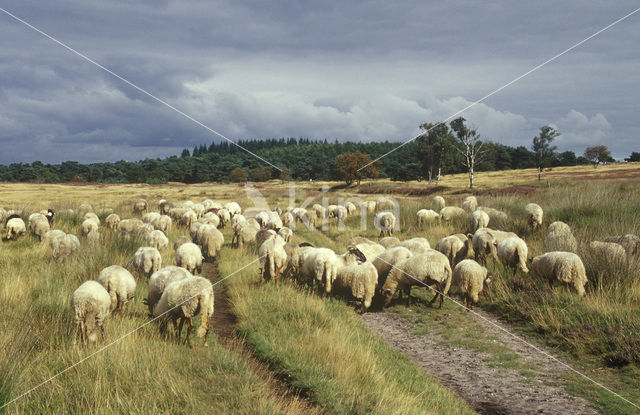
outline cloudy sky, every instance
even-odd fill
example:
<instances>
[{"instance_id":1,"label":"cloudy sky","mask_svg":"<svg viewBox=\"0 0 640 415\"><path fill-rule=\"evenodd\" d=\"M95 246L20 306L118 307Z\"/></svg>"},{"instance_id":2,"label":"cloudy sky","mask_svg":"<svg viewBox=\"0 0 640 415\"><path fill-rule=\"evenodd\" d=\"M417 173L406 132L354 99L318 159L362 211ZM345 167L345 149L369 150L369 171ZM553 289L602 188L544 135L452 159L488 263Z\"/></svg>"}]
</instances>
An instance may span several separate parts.
<instances>
[{"instance_id":1,"label":"cloudy sky","mask_svg":"<svg viewBox=\"0 0 640 415\"><path fill-rule=\"evenodd\" d=\"M400 142L415 136L419 124L445 118L637 8L638 1L595 2L569 1L514 2L510 1L309 1L266 2L262 1L63 1L0 0L0 6L231 139L292 136L366 141L387 139ZM3 145L0 163L77 160L83 162L134 160L178 154L182 148L221 139L0 11L0 141ZM461 114L487 139L511 145L529 145L542 124L549 124L561 131L557 148L582 153L586 145L607 144L617 159L640 150L639 101L640 91L640 12Z\"/></svg>"}]
</instances>

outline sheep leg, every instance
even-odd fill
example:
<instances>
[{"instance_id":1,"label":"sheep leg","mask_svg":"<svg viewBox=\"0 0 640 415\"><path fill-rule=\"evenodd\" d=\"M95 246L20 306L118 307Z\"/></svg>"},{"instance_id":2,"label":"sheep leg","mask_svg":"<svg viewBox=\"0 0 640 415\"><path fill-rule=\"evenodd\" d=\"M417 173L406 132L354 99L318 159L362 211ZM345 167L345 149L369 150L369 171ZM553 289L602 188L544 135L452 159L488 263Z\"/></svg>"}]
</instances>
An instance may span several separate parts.
<instances>
[{"instance_id":1,"label":"sheep leg","mask_svg":"<svg viewBox=\"0 0 640 415\"><path fill-rule=\"evenodd\" d=\"M437 291L435 290L433 290L437 292L436 293L435 295L429 303L430 306L434 306L433 305L440 294L439 294L439 290Z\"/></svg>"},{"instance_id":2,"label":"sheep leg","mask_svg":"<svg viewBox=\"0 0 640 415\"><path fill-rule=\"evenodd\" d=\"M104 326L102 325L100 325L101 336L103 341L104 341Z\"/></svg>"},{"instance_id":3,"label":"sheep leg","mask_svg":"<svg viewBox=\"0 0 640 415\"><path fill-rule=\"evenodd\" d=\"M124 302L122 300L118 300L118 309L120 317L124 316L123 315L124 309Z\"/></svg>"},{"instance_id":4,"label":"sheep leg","mask_svg":"<svg viewBox=\"0 0 640 415\"><path fill-rule=\"evenodd\" d=\"M187 335L185 340L185 344L191 347L190 339L190 335L193 328L193 323L192 318L188 318L187 321L187 329L188 327Z\"/></svg>"},{"instance_id":5,"label":"sheep leg","mask_svg":"<svg viewBox=\"0 0 640 415\"><path fill-rule=\"evenodd\" d=\"M260 283L263 283L264 282L264 278L265 266L264 266L260 268Z\"/></svg>"},{"instance_id":6,"label":"sheep leg","mask_svg":"<svg viewBox=\"0 0 640 415\"><path fill-rule=\"evenodd\" d=\"M177 318L173 318L174 332L175 342L178 343L180 342L181 333L184 322L184 317L181 317L180 320L179 324L175 324L177 323Z\"/></svg>"}]
</instances>

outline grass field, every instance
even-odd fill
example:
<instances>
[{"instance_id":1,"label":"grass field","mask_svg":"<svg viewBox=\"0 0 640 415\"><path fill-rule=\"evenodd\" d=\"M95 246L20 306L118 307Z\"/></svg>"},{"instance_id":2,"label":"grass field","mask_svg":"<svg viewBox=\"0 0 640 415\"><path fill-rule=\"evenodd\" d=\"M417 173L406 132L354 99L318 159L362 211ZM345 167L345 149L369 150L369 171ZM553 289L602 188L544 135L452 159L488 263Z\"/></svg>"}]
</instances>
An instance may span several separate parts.
<instances>
[{"instance_id":1,"label":"grass field","mask_svg":"<svg viewBox=\"0 0 640 415\"><path fill-rule=\"evenodd\" d=\"M513 276L496 263L488 266L501 277L481 299L480 306L520 326L520 333L547 343L573 364L635 402L640 402L640 275L637 266L614 270L602 259L593 258L587 250L588 242L616 234L640 233L639 163L598 167L556 168L537 183L534 170L478 173L476 177L479 204L504 210L511 218L499 227L519 233L527 242L531 257L545 251L544 232L530 233L522 216L525 203L535 201L545 209L545 224L562 219L572 227L590 279L585 299L561 287L550 288L533 276ZM237 328L254 354L298 390L304 391L318 408L329 413L469 413L465 404L371 333L364 326L351 307L339 300L319 297L291 284L258 286L256 264L224 282L237 320ZM285 405L242 357L211 339L209 348L173 345L161 338L155 324L148 325L3 409L8 413L87 413L202 413L286 413ZM0 333L0 402L7 402L96 350L73 345L74 323L68 300L76 287L88 279L95 279L102 268L114 264L125 265L141 241L122 242L105 232L104 242L97 247L83 246L80 252L59 265L32 235L0 245ZM235 184L104 185L30 184L0 184L0 207L22 209L24 218L42 208L66 209L88 202L99 212L102 207L111 207L124 218L132 216L131 205L139 196L148 199L154 208L161 197L173 201L213 199L222 202L236 200L245 208L253 205L243 187ZM431 206L430 197L406 196L406 190L427 188L426 182L394 183L382 180L351 188L322 191L339 183L296 183L296 204L314 195L313 203L356 195L369 200L379 196L366 194L376 192L400 197L400 239L424 235L433 246L444 235L467 230L467 220L416 228L415 211ZM366 231L359 230L360 217L349 218L345 231L332 226L324 232L298 229L294 238L343 252L352 236L378 237L370 217ZM112 316L106 324L106 344L147 322L147 308L140 302L146 295L146 282L139 278L136 298L123 318ZM589 397L604 413L630 413L633 408L591 384L572 377L568 381L570 392ZM256 258L255 249L234 249L224 246L218 263L221 275L227 275ZM289 205L289 184L274 181L254 186L272 207ZM448 205L458 205L465 195L466 175L445 176L440 183ZM59 215L55 227L79 235L80 219L73 215ZM414 307L425 334L439 310L419 305ZM162 252L164 266L175 262L172 248ZM188 231L175 225L169 236L171 242ZM455 323L463 327L472 323L463 313ZM226 245L231 241L231 230L224 229ZM404 305L394 305L392 311L403 312ZM466 347L488 347L481 342ZM515 188L501 194L499 189Z\"/></svg>"}]
</instances>

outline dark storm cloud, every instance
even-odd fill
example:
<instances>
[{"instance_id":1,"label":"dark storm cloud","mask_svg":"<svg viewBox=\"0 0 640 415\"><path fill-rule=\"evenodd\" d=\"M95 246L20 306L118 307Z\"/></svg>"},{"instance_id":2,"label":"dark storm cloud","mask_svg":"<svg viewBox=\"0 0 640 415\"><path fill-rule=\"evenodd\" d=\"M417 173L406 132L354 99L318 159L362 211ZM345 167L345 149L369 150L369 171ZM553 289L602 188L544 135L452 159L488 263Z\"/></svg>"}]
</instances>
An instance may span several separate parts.
<instances>
[{"instance_id":1,"label":"dark storm cloud","mask_svg":"<svg viewBox=\"0 0 640 415\"><path fill-rule=\"evenodd\" d=\"M361 140L408 139L417 133L417 125L446 117L637 7L633 2L599 3L569 2L438 2L301 2L162 1L126 2L64 1L60 2L6 1L1 6L231 138L297 136ZM72 159L88 162L166 156L219 138L7 16L0 13L0 140L3 144L0 163L40 160L51 163ZM581 153L586 145L606 143L618 158L637 150L637 102L640 77L638 14L464 113L486 138L508 144L528 146L541 125L551 123L562 132L557 147Z\"/></svg>"}]
</instances>

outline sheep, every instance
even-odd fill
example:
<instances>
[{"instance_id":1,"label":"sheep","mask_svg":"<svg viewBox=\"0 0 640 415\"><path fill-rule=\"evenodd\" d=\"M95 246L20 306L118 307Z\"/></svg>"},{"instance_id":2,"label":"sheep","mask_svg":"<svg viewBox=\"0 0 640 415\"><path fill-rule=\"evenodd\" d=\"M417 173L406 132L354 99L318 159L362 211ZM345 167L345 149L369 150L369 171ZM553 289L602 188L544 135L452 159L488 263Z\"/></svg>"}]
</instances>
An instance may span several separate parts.
<instances>
[{"instance_id":1,"label":"sheep","mask_svg":"<svg viewBox=\"0 0 640 415\"><path fill-rule=\"evenodd\" d=\"M43 238L46 232L50 231L50 224L48 218L42 214L38 213L30 216L29 219L29 230L42 241Z\"/></svg>"},{"instance_id":2,"label":"sheep","mask_svg":"<svg viewBox=\"0 0 640 415\"><path fill-rule=\"evenodd\" d=\"M140 247L134 254L133 258L128 262L127 267L136 271L140 274L145 276L148 278L155 272L161 268L162 264L162 258L160 253L156 248L150 247Z\"/></svg>"},{"instance_id":3,"label":"sheep","mask_svg":"<svg viewBox=\"0 0 640 415\"><path fill-rule=\"evenodd\" d=\"M7 240L16 239L26 233L26 226L23 220L19 216L14 214L15 215L10 215L7 219L6 225L7 235Z\"/></svg>"},{"instance_id":4,"label":"sheep","mask_svg":"<svg viewBox=\"0 0 640 415\"><path fill-rule=\"evenodd\" d=\"M378 279L378 286L382 287L386 281L386 279L393 266L399 263L399 262L412 256L412 252L407 248L400 246L394 246L387 249L378 255L372 262L377 271Z\"/></svg>"},{"instance_id":5,"label":"sheep","mask_svg":"<svg viewBox=\"0 0 640 415\"><path fill-rule=\"evenodd\" d=\"M472 212L471 219L472 230L475 231L480 228L484 228L488 227L490 219L489 215L485 212L481 210L476 210Z\"/></svg>"},{"instance_id":6,"label":"sheep","mask_svg":"<svg viewBox=\"0 0 640 415\"><path fill-rule=\"evenodd\" d=\"M197 221L197 214L192 210L188 210L184 212L180 218L180 223L188 228L191 227L192 224Z\"/></svg>"},{"instance_id":7,"label":"sheep","mask_svg":"<svg viewBox=\"0 0 640 415\"><path fill-rule=\"evenodd\" d=\"M121 232L130 233L134 232L144 225L144 224L141 220L136 218L131 218L133 219L128 219L120 220L117 225L117 230Z\"/></svg>"},{"instance_id":8,"label":"sheep","mask_svg":"<svg viewBox=\"0 0 640 415\"><path fill-rule=\"evenodd\" d=\"M242 210L238 203L234 202L228 202L230 203L226 203L223 207L225 209L229 212L231 217L232 217L237 214L242 214Z\"/></svg>"},{"instance_id":9,"label":"sheep","mask_svg":"<svg viewBox=\"0 0 640 415\"><path fill-rule=\"evenodd\" d=\"M66 257L78 251L80 247L80 242L76 236L72 234L65 234L63 231L62 234L57 234L51 238L49 244L51 251L53 259L58 262L62 261Z\"/></svg>"},{"instance_id":10,"label":"sheep","mask_svg":"<svg viewBox=\"0 0 640 415\"><path fill-rule=\"evenodd\" d=\"M625 264L627 261L627 254L623 246L617 243L611 242L606 242L592 241L589 246L591 251L596 255L600 256L608 262L612 264L621 265Z\"/></svg>"},{"instance_id":11,"label":"sheep","mask_svg":"<svg viewBox=\"0 0 640 415\"><path fill-rule=\"evenodd\" d=\"M259 246L265 241L273 236L277 234L274 230L268 229L261 229L256 233L255 242L257 246Z\"/></svg>"},{"instance_id":12,"label":"sheep","mask_svg":"<svg viewBox=\"0 0 640 415\"><path fill-rule=\"evenodd\" d=\"M199 218L203 216L205 212L205 207L201 203L197 203L192 206L192 210L196 213L197 217Z\"/></svg>"},{"instance_id":13,"label":"sheep","mask_svg":"<svg viewBox=\"0 0 640 415\"><path fill-rule=\"evenodd\" d=\"M391 236L396 223L396 218L392 212L388 211L384 211L379 213L375 216L374 223L376 228L380 229L380 237L385 236L383 235Z\"/></svg>"},{"instance_id":14,"label":"sheep","mask_svg":"<svg viewBox=\"0 0 640 415\"><path fill-rule=\"evenodd\" d=\"M242 226L239 227L233 238L232 242L232 246L234 241L237 247L241 247L246 244L251 243L256 241L256 236L260 229L258 225L254 225L247 222Z\"/></svg>"},{"instance_id":15,"label":"sheep","mask_svg":"<svg viewBox=\"0 0 640 415\"><path fill-rule=\"evenodd\" d=\"M172 218L167 215L161 215L153 224L154 228L157 230L161 231L166 234L171 231L172 227Z\"/></svg>"},{"instance_id":16,"label":"sheep","mask_svg":"<svg viewBox=\"0 0 640 415\"><path fill-rule=\"evenodd\" d=\"M186 236L181 236L176 239L173 246L174 251L175 251L183 244L192 242L190 238Z\"/></svg>"},{"instance_id":17,"label":"sheep","mask_svg":"<svg viewBox=\"0 0 640 415\"><path fill-rule=\"evenodd\" d=\"M282 220L283 226L292 228L295 227L295 220L293 216L290 212L284 212L282 216Z\"/></svg>"},{"instance_id":18,"label":"sheep","mask_svg":"<svg viewBox=\"0 0 640 415\"><path fill-rule=\"evenodd\" d=\"M55 217L55 213L52 209L48 209L45 211L41 211L42 214L45 215L50 226L53 225L54 215Z\"/></svg>"},{"instance_id":19,"label":"sheep","mask_svg":"<svg viewBox=\"0 0 640 415\"><path fill-rule=\"evenodd\" d=\"M479 294L482 293L484 286L489 286L491 283L492 276L485 267L481 266L475 261L471 259L465 259L456 265L453 271L453 276L454 284L459 287L459 288L463 294L465 306L470 310L472 309L473 303L477 303L479 299Z\"/></svg>"},{"instance_id":20,"label":"sheep","mask_svg":"<svg viewBox=\"0 0 640 415\"><path fill-rule=\"evenodd\" d=\"M156 212L149 212L142 215L142 221L145 223L153 224L156 220L160 218L160 213Z\"/></svg>"},{"instance_id":21,"label":"sheep","mask_svg":"<svg viewBox=\"0 0 640 415\"><path fill-rule=\"evenodd\" d=\"M201 318L200 325L196 332L196 336L204 339L204 347L208 346L209 321L214 311L214 296L212 283L203 277L191 276L186 278L171 282L165 288L160 299L153 308L153 317L161 317L160 328L161 333L165 333L168 320L171 319L174 327L176 341L179 341L183 324L187 320L187 335L184 343L190 345L190 335L193 328L193 317L200 314ZM179 325L176 323L180 319Z\"/></svg>"},{"instance_id":22,"label":"sheep","mask_svg":"<svg viewBox=\"0 0 640 415\"><path fill-rule=\"evenodd\" d=\"M217 215L219 219L219 221L220 227L225 228L226 224L230 222L232 216L230 212L225 208L223 208L218 210Z\"/></svg>"},{"instance_id":23,"label":"sheep","mask_svg":"<svg viewBox=\"0 0 640 415\"><path fill-rule=\"evenodd\" d=\"M200 273L202 270L202 265L204 258L200 249L196 244L192 243L186 243L179 246L176 250L176 265L180 266L186 269L192 273Z\"/></svg>"},{"instance_id":24,"label":"sheep","mask_svg":"<svg viewBox=\"0 0 640 415\"><path fill-rule=\"evenodd\" d=\"M440 215L436 212L434 210L428 209L421 209L416 212L417 219L417 226L421 226L426 223L439 219Z\"/></svg>"},{"instance_id":25,"label":"sheep","mask_svg":"<svg viewBox=\"0 0 640 415\"><path fill-rule=\"evenodd\" d=\"M365 313L371 305L373 297L376 291L376 287L378 283L378 274L374 265L370 262L363 263L344 266L339 268L332 290L338 294L346 292L355 298L361 300L361 305L359 313Z\"/></svg>"},{"instance_id":26,"label":"sheep","mask_svg":"<svg viewBox=\"0 0 640 415\"><path fill-rule=\"evenodd\" d=\"M327 248L317 248L309 252L304 261L302 268L303 279L308 281L313 280L319 281L324 285L326 293L330 293L339 268L343 266L352 265L356 264L358 260L362 262L366 262L366 257L354 246L349 246L348 251L342 255L336 255L335 252Z\"/></svg>"},{"instance_id":27,"label":"sheep","mask_svg":"<svg viewBox=\"0 0 640 415\"><path fill-rule=\"evenodd\" d=\"M166 286L171 282L187 278L193 276L190 272L181 267L170 265L162 268L151 275L148 282L148 293L147 298L143 300L143 303L149 307L149 315L151 316L153 312L153 308L162 295Z\"/></svg>"},{"instance_id":28,"label":"sheep","mask_svg":"<svg viewBox=\"0 0 640 415\"><path fill-rule=\"evenodd\" d=\"M505 221L508 219L508 215L504 212L490 207L484 207L480 206L475 210L480 210L486 212L489 216L490 220L497 221Z\"/></svg>"},{"instance_id":29,"label":"sheep","mask_svg":"<svg viewBox=\"0 0 640 415\"><path fill-rule=\"evenodd\" d=\"M604 242L612 242L620 244L625 250L629 256L640 256L640 239L638 236L631 234L622 235L604 238Z\"/></svg>"},{"instance_id":30,"label":"sheep","mask_svg":"<svg viewBox=\"0 0 640 415\"><path fill-rule=\"evenodd\" d=\"M154 230L146 236L145 241L147 245L156 249L159 250L167 248L169 244L169 240L162 231L158 230Z\"/></svg>"},{"instance_id":31,"label":"sheep","mask_svg":"<svg viewBox=\"0 0 640 415\"><path fill-rule=\"evenodd\" d=\"M418 237L408 239L401 242L399 246L403 246L410 250L414 254L420 254L428 252L431 248L430 244L426 238Z\"/></svg>"},{"instance_id":32,"label":"sheep","mask_svg":"<svg viewBox=\"0 0 640 415\"><path fill-rule=\"evenodd\" d=\"M374 201L367 201L366 203L365 201L367 213L371 214L375 213L377 207L377 203Z\"/></svg>"},{"instance_id":33,"label":"sheep","mask_svg":"<svg viewBox=\"0 0 640 415\"><path fill-rule=\"evenodd\" d=\"M255 215L255 219L257 220L261 227L261 228L265 228L267 224L269 221L269 216L268 212L264 211L260 211Z\"/></svg>"},{"instance_id":34,"label":"sheep","mask_svg":"<svg viewBox=\"0 0 640 415\"><path fill-rule=\"evenodd\" d=\"M277 212L268 212L269 219L266 225L266 228L274 230L277 232L279 229L283 227L283 224L281 219Z\"/></svg>"},{"instance_id":35,"label":"sheep","mask_svg":"<svg viewBox=\"0 0 640 415\"><path fill-rule=\"evenodd\" d=\"M161 214L165 215L168 214L170 207L171 209L171 203L164 199L161 199L158 203L158 208Z\"/></svg>"},{"instance_id":36,"label":"sheep","mask_svg":"<svg viewBox=\"0 0 640 415\"><path fill-rule=\"evenodd\" d=\"M502 264L513 269L514 273L518 270L525 274L529 272L526 264L528 253L528 248L524 240L516 236L514 236L503 239L500 243L494 242L497 248L497 255Z\"/></svg>"},{"instance_id":37,"label":"sheep","mask_svg":"<svg viewBox=\"0 0 640 415\"><path fill-rule=\"evenodd\" d=\"M118 265L113 265L103 269L99 275L97 281L104 286L110 297L110 311L112 312L117 308L119 312L120 316L122 316L125 308L129 301L133 299L136 287L136 281L129 271Z\"/></svg>"},{"instance_id":38,"label":"sheep","mask_svg":"<svg viewBox=\"0 0 640 415\"><path fill-rule=\"evenodd\" d=\"M365 256L366 260L372 262L380 253L384 252L386 248L380 244L372 241L364 240L357 240L360 238L354 238L349 244L349 246L354 246Z\"/></svg>"},{"instance_id":39,"label":"sheep","mask_svg":"<svg viewBox=\"0 0 640 415\"><path fill-rule=\"evenodd\" d=\"M387 248L400 245L400 240L396 237L384 237L377 242L385 248Z\"/></svg>"},{"instance_id":40,"label":"sheep","mask_svg":"<svg viewBox=\"0 0 640 415\"><path fill-rule=\"evenodd\" d=\"M376 208L380 210L385 209L393 209L396 205L395 201L393 199L386 197L381 197L376 200Z\"/></svg>"},{"instance_id":41,"label":"sheep","mask_svg":"<svg viewBox=\"0 0 640 415\"><path fill-rule=\"evenodd\" d=\"M466 258L472 250L471 241L465 234L456 234L442 238L436 245L435 249L445 255L449 260L451 266L455 267L455 265Z\"/></svg>"},{"instance_id":42,"label":"sheep","mask_svg":"<svg viewBox=\"0 0 640 415\"><path fill-rule=\"evenodd\" d=\"M543 218L543 212L542 208L538 205L534 203L530 203L525 206L525 214L529 225L533 231L542 226Z\"/></svg>"},{"instance_id":43,"label":"sheep","mask_svg":"<svg viewBox=\"0 0 640 415\"><path fill-rule=\"evenodd\" d=\"M112 213L106 217L104 223L106 228L113 231L117 229L120 219L119 215Z\"/></svg>"},{"instance_id":44,"label":"sheep","mask_svg":"<svg viewBox=\"0 0 640 415\"><path fill-rule=\"evenodd\" d=\"M224 238L223 234L219 231L212 225L205 225L201 227L202 231L198 236L199 236L198 240L202 247L204 253L204 257L208 259L215 259L217 255L224 243Z\"/></svg>"},{"instance_id":45,"label":"sheep","mask_svg":"<svg viewBox=\"0 0 640 415\"><path fill-rule=\"evenodd\" d=\"M87 241L89 245L95 246L99 244L101 239L101 235L99 231L97 230L91 230L86 236Z\"/></svg>"},{"instance_id":46,"label":"sheep","mask_svg":"<svg viewBox=\"0 0 640 415\"><path fill-rule=\"evenodd\" d=\"M278 235L279 235L283 238L286 243L290 242L293 232L290 228L286 227L281 227L278 231Z\"/></svg>"},{"instance_id":47,"label":"sheep","mask_svg":"<svg viewBox=\"0 0 640 415\"><path fill-rule=\"evenodd\" d=\"M148 211L148 202L144 199L139 199L134 203L133 208L134 215L135 214L142 214Z\"/></svg>"},{"instance_id":48,"label":"sheep","mask_svg":"<svg viewBox=\"0 0 640 415\"><path fill-rule=\"evenodd\" d=\"M463 216L467 215L467 212L463 209L459 207L453 206L448 206L443 208L442 208L439 213L440 217L439 217L441 221L450 221L454 218L459 216Z\"/></svg>"},{"instance_id":49,"label":"sheep","mask_svg":"<svg viewBox=\"0 0 640 415\"><path fill-rule=\"evenodd\" d=\"M442 210L446 205L445 200L442 196L434 196L432 200L432 201L434 205L438 210Z\"/></svg>"},{"instance_id":50,"label":"sheep","mask_svg":"<svg viewBox=\"0 0 640 415\"><path fill-rule=\"evenodd\" d=\"M100 225L101 222L98 216L93 212L88 212L83 215L83 220L91 219L99 225Z\"/></svg>"},{"instance_id":51,"label":"sheep","mask_svg":"<svg viewBox=\"0 0 640 415\"><path fill-rule=\"evenodd\" d=\"M350 216L357 214L358 210L356 206L353 202L346 202L345 205L344 205L347 211L347 214Z\"/></svg>"},{"instance_id":52,"label":"sheep","mask_svg":"<svg viewBox=\"0 0 640 415\"><path fill-rule=\"evenodd\" d=\"M139 227L136 231L137 235L143 238L146 238L150 233L154 231L154 227L150 224L143 224L143 225Z\"/></svg>"},{"instance_id":53,"label":"sheep","mask_svg":"<svg viewBox=\"0 0 640 415\"><path fill-rule=\"evenodd\" d=\"M46 247L50 247L50 244L53 239L59 236L63 236L67 234L64 231L55 229L57 230L50 230L45 233L41 241L41 246Z\"/></svg>"},{"instance_id":54,"label":"sheep","mask_svg":"<svg viewBox=\"0 0 640 415\"><path fill-rule=\"evenodd\" d=\"M415 255L399 262L390 272L382 288L382 293L384 297L384 306L388 306L394 294L397 289L404 289L407 294L407 301L410 302L410 290L412 285L421 285L430 286L435 284L437 288L435 295L429 304L433 305L437 298L440 297L440 308L442 307L443 299L443 295L448 294L452 279L452 272L448 259L442 253L432 250L427 253Z\"/></svg>"},{"instance_id":55,"label":"sheep","mask_svg":"<svg viewBox=\"0 0 640 415\"><path fill-rule=\"evenodd\" d=\"M287 254L284 248L285 242L283 238L275 234L274 236L266 240L260 245L258 253L260 261L260 282L272 279L277 286L279 277L285 266L287 261Z\"/></svg>"},{"instance_id":56,"label":"sheep","mask_svg":"<svg viewBox=\"0 0 640 415\"><path fill-rule=\"evenodd\" d=\"M86 281L77 288L74 292L71 299L71 307L74 313L75 321L80 334L80 338L82 342L91 344L96 342L99 330L104 340L104 321L110 315L111 299L109 293L101 284L96 281Z\"/></svg>"},{"instance_id":57,"label":"sheep","mask_svg":"<svg viewBox=\"0 0 640 415\"><path fill-rule=\"evenodd\" d=\"M287 264L283 273L284 277L294 277L300 282L306 283L313 282L309 280L304 281L300 272L307 256L311 251L315 249L314 247L307 243L298 244L290 242L285 244L284 248L287 255Z\"/></svg>"},{"instance_id":58,"label":"sheep","mask_svg":"<svg viewBox=\"0 0 640 415\"><path fill-rule=\"evenodd\" d=\"M462 208L468 212L472 212L476 210L478 204L477 200L475 196L468 196L463 200L462 204Z\"/></svg>"},{"instance_id":59,"label":"sheep","mask_svg":"<svg viewBox=\"0 0 640 415\"><path fill-rule=\"evenodd\" d=\"M546 251L564 251L575 252L577 249L577 242L569 226L565 222L557 221L549 225L545 239L544 244Z\"/></svg>"},{"instance_id":60,"label":"sheep","mask_svg":"<svg viewBox=\"0 0 640 415\"><path fill-rule=\"evenodd\" d=\"M516 233L495 230L488 228L479 228L472 236L472 245L476 262L484 263L488 254L497 262L498 259L495 241L498 244L508 237L517 237Z\"/></svg>"},{"instance_id":61,"label":"sheep","mask_svg":"<svg viewBox=\"0 0 640 415\"><path fill-rule=\"evenodd\" d=\"M84 203L80 205L78 209L78 214L82 217L84 217L85 214L89 212L93 212L94 211L93 207L90 204Z\"/></svg>"},{"instance_id":62,"label":"sheep","mask_svg":"<svg viewBox=\"0 0 640 415\"><path fill-rule=\"evenodd\" d=\"M588 281L583 263L579 256L571 252L553 251L534 257L532 263L532 270L535 274L548 279L551 285L556 280L573 285L579 296L585 296L585 291L584 286Z\"/></svg>"}]
</instances>

